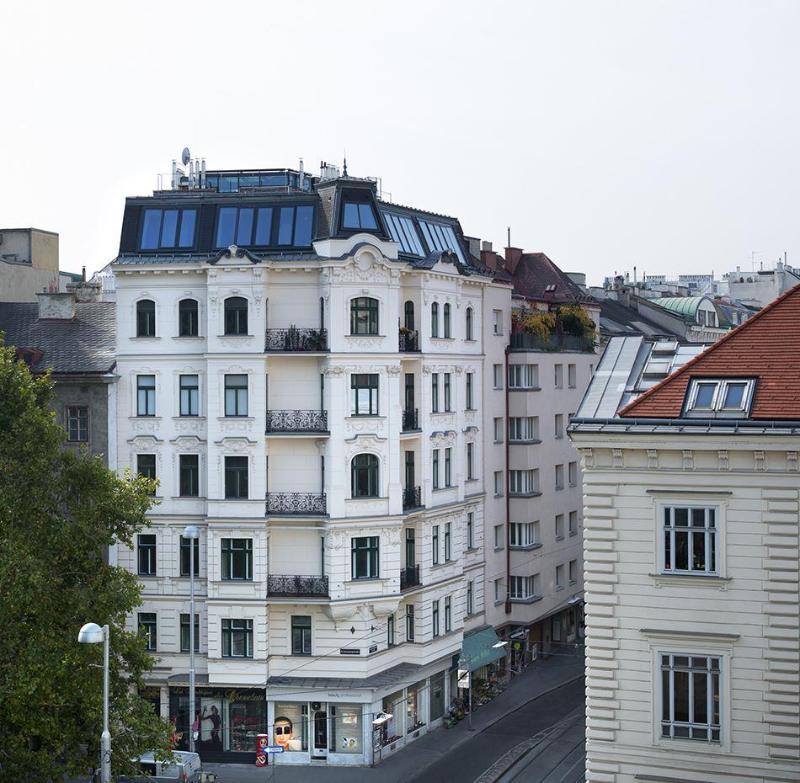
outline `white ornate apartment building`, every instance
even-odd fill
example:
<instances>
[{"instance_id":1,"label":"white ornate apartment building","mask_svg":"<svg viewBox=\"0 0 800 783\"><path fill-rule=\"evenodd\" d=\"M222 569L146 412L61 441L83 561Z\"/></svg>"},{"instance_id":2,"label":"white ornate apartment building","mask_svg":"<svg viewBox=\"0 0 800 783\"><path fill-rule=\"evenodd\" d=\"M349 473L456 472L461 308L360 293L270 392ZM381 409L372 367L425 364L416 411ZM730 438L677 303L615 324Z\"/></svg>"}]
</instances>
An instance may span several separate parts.
<instances>
[{"instance_id":1,"label":"white ornate apartment building","mask_svg":"<svg viewBox=\"0 0 800 783\"><path fill-rule=\"evenodd\" d=\"M798 545L800 509L800 396L797 389L800 376L800 287L796 287L700 354L637 397L647 365L670 363L675 344L660 343L643 350L640 338L611 341L570 431L584 465L587 686L587 780L596 783L783 783L800 780L800 611Z\"/></svg>"},{"instance_id":2,"label":"white ornate apartment building","mask_svg":"<svg viewBox=\"0 0 800 783\"><path fill-rule=\"evenodd\" d=\"M508 319L511 290L476 263L455 219L381 202L374 182L340 175L327 167L320 178L289 170L207 172L203 170L167 190L126 201L119 257L113 262L117 301L118 465L158 478L157 503L134 548L117 551L118 562L141 576L144 602L130 624L145 633L159 662L147 687L157 709L188 737L189 540L181 536L188 523L201 528L197 557L197 705L203 717L198 748L206 758L252 759L258 732L285 746L280 763L303 763L319 757L333 764L369 764L439 723L454 692L463 632L485 624L484 563L485 476L504 469L484 453L484 433L493 423L489 408L502 409L502 392L485 388L486 369L502 363L509 328L498 330L493 313Z\"/></svg>"}]
</instances>

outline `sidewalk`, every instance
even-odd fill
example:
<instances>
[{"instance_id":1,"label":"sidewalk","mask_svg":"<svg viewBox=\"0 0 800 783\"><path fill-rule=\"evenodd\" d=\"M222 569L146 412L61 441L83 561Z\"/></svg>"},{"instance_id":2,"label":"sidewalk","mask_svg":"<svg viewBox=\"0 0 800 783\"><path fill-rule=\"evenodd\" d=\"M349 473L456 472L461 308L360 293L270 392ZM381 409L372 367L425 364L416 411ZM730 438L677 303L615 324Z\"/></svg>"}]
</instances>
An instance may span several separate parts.
<instances>
[{"instance_id":1,"label":"sidewalk","mask_svg":"<svg viewBox=\"0 0 800 783\"><path fill-rule=\"evenodd\" d=\"M353 767L335 767L324 765L267 767L262 769L243 765L204 765L205 770L216 773L218 783L375 783L407 783L445 753L469 741L474 734L487 728L528 702L557 687L583 676L584 662L582 651L568 652L564 651L532 664L520 675L495 699L479 708L473 715L473 731L469 730L467 717L450 729L438 728L426 734L373 768Z\"/></svg>"}]
</instances>

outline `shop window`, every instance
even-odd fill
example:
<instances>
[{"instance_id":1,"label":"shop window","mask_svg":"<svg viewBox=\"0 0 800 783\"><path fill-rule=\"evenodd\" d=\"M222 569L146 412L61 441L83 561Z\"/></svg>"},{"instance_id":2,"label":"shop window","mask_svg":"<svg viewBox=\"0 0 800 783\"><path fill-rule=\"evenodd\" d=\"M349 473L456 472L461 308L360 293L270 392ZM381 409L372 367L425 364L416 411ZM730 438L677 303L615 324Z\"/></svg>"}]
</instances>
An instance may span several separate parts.
<instances>
[{"instance_id":1,"label":"shop window","mask_svg":"<svg viewBox=\"0 0 800 783\"><path fill-rule=\"evenodd\" d=\"M273 740L276 745L281 745L286 752L308 752L308 708L306 704L292 703L276 703L275 708L275 716L273 726Z\"/></svg>"},{"instance_id":2,"label":"shop window","mask_svg":"<svg viewBox=\"0 0 800 783\"><path fill-rule=\"evenodd\" d=\"M444 671L431 677L429 686L430 694L429 718L432 722L444 716Z\"/></svg>"},{"instance_id":3,"label":"shop window","mask_svg":"<svg viewBox=\"0 0 800 783\"><path fill-rule=\"evenodd\" d=\"M422 700L427 691L425 681L421 681L411 686L407 689L407 735L425 725L422 719L423 712L422 705Z\"/></svg>"},{"instance_id":4,"label":"shop window","mask_svg":"<svg viewBox=\"0 0 800 783\"><path fill-rule=\"evenodd\" d=\"M402 713L404 702L403 692L399 691L383 698L382 711L388 718L381 726L381 744L384 746L391 744L401 738L403 729L403 718Z\"/></svg>"},{"instance_id":5,"label":"shop window","mask_svg":"<svg viewBox=\"0 0 800 783\"><path fill-rule=\"evenodd\" d=\"M335 753L358 754L363 752L361 720L361 705L351 705L337 704L330 706L330 730L331 734L330 741L330 751Z\"/></svg>"}]
</instances>

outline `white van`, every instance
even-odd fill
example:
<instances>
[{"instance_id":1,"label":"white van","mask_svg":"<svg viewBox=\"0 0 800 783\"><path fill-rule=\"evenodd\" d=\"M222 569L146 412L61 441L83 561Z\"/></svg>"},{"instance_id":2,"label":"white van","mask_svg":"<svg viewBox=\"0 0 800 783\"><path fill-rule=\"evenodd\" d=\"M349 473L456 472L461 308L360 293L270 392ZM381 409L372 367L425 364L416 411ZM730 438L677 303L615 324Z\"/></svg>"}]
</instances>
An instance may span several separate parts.
<instances>
[{"instance_id":1,"label":"white van","mask_svg":"<svg viewBox=\"0 0 800 783\"><path fill-rule=\"evenodd\" d=\"M169 762L157 761L152 752L144 754L135 760L143 775L125 776L120 778L120 783L139 783L143 781L155 781L155 783L200 783L202 767L199 754L185 751L172 751L173 761Z\"/></svg>"}]
</instances>

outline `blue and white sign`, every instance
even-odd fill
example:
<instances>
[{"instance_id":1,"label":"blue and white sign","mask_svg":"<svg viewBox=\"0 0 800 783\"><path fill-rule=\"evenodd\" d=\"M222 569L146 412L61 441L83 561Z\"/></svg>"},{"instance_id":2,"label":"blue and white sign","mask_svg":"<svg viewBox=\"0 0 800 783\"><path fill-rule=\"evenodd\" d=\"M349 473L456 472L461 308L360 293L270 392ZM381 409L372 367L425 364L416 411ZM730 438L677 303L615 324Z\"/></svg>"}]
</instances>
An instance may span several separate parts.
<instances>
[{"instance_id":1,"label":"blue and white sign","mask_svg":"<svg viewBox=\"0 0 800 783\"><path fill-rule=\"evenodd\" d=\"M282 745L272 745L266 747L266 752L269 754L277 754L284 753L285 749Z\"/></svg>"}]
</instances>

